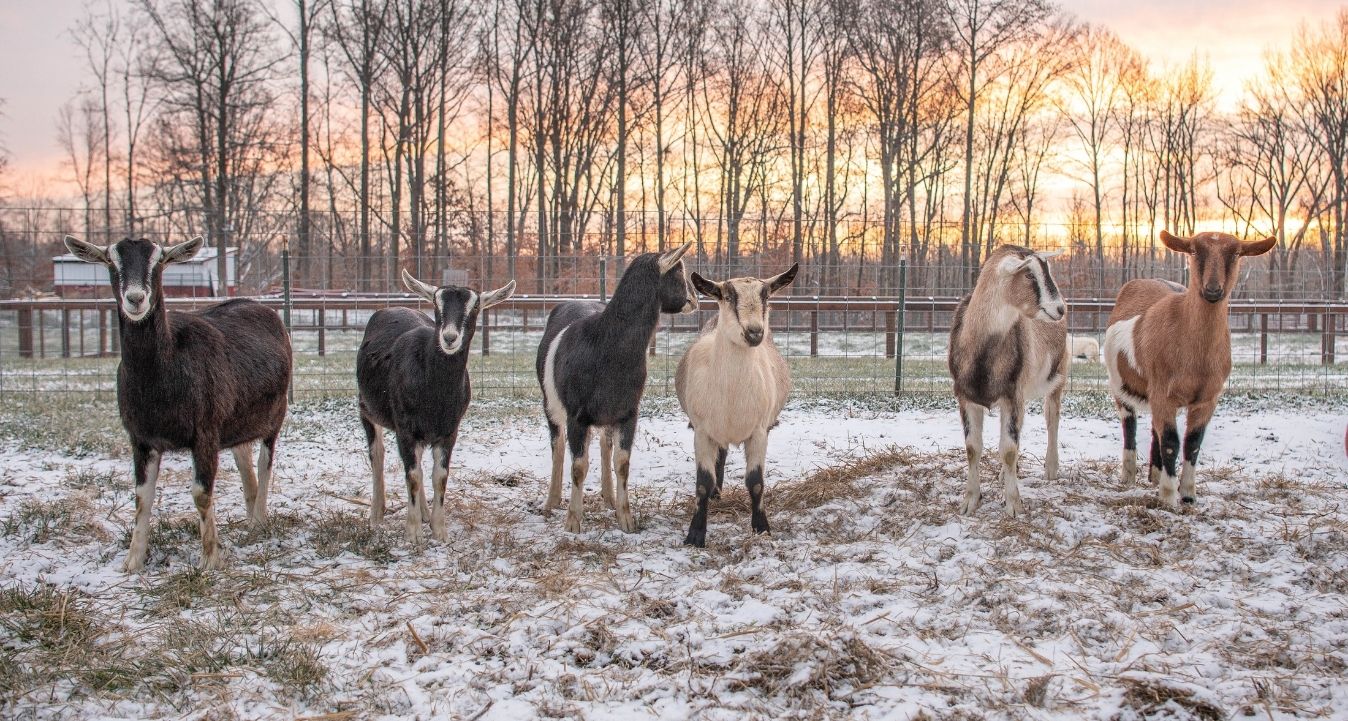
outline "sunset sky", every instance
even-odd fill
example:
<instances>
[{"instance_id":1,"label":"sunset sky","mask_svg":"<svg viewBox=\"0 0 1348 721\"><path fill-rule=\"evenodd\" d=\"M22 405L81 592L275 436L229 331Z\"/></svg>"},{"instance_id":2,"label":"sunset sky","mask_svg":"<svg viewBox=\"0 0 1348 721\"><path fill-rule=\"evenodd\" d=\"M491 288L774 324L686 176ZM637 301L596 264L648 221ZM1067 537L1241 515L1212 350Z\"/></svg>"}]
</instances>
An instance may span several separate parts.
<instances>
[{"instance_id":1,"label":"sunset sky","mask_svg":"<svg viewBox=\"0 0 1348 721\"><path fill-rule=\"evenodd\" d=\"M1244 81L1259 70L1265 48L1285 46L1303 21L1318 21L1331 17L1342 4L1328 0L1073 0L1062 5L1083 20L1103 24L1115 30L1125 41L1141 51L1154 64L1181 63L1195 52L1210 59L1223 108L1236 104ZM5 102L0 123L0 140L9 151L13 167L5 191L22 195L59 178L61 171L61 156L54 128L58 108L78 90L86 76L80 52L66 31L81 13L85 0L1 0L0 5L0 96ZM287 3L275 0L282 9Z\"/></svg>"}]
</instances>

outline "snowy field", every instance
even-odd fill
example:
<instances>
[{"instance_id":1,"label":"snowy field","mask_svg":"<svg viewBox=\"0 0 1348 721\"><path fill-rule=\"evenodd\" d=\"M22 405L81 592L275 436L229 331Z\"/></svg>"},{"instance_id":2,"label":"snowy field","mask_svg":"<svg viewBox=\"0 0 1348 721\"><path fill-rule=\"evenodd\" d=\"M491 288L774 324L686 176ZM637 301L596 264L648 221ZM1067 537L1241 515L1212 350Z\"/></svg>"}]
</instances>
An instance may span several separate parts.
<instances>
[{"instance_id":1,"label":"snowy field","mask_svg":"<svg viewBox=\"0 0 1348 721\"><path fill-rule=\"evenodd\" d=\"M390 518L373 530L364 521L370 482L351 400L308 400L295 406L280 447L267 526L246 529L238 477L226 454L217 498L228 567L207 576L192 570L199 554L186 456L169 456L160 480L147 572L121 574L132 516L128 455L111 405L63 397L51 402L6 402L0 415L0 716L7 718L340 719L686 719L795 718L930 719L1348 718L1348 464L1342 444L1348 409L1342 401L1232 398L1225 401L1207 435L1195 507L1176 512L1157 507L1154 488L1117 479L1118 431L1101 403L1071 403L1063 423L1063 478L1051 484L1042 478L1043 419L1028 419L1020 481L1028 519L1005 518L993 460L983 461L984 507L971 519L957 516L965 464L958 420L947 402L897 410L862 404L794 402L770 438L767 485L770 536L751 538L740 456L732 452L724 499L713 503L706 550L681 546L692 508L691 431L667 399L649 400L634 455L632 486L641 532L624 535L597 495L597 467L587 488L585 532L573 536L539 512L548 466L545 435L534 404L480 403L471 408L453 461L448 541L413 550L403 541L400 472L390 452Z\"/></svg>"}]
</instances>

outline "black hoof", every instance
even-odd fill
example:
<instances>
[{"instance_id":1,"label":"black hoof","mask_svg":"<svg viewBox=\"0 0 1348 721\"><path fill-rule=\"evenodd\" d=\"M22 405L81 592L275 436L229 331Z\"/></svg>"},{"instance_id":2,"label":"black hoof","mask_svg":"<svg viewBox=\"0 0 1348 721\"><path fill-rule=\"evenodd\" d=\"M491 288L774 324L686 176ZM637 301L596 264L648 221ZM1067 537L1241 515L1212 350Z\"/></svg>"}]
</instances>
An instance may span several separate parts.
<instances>
[{"instance_id":1,"label":"black hoof","mask_svg":"<svg viewBox=\"0 0 1348 721\"><path fill-rule=\"evenodd\" d=\"M700 548L705 548L706 529L690 529L684 541L684 545L692 546Z\"/></svg>"},{"instance_id":2,"label":"black hoof","mask_svg":"<svg viewBox=\"0 0 1348 721\"><path fill-rule=\"evenodd\" d=\"M1196 500L1194 496L1185 496L1181 498L1183 504L1191 505L1195 504Z\"/></svg>"},{"instance_id":3,"label":"black hoof","mask_svg":"<svg viewBox=\"0 0 1348 721\"><path fill-rule=\"evenodd\" d=\"M709 498L715 500L721 498L721 490L719 486L715 486L717 487L713 487L710 493Z\"/></svg>"},{"instance_id":4,"label":"black hoof","mask_svg":"<svg viewBox=\"0 0 1348 721\"><path fill-rule=\"evenodd\" d=\"M753 532L757 534L768 533L770 532L770 527L765 515L752 517L751 525Z\"/></svg>"}]
</instances>

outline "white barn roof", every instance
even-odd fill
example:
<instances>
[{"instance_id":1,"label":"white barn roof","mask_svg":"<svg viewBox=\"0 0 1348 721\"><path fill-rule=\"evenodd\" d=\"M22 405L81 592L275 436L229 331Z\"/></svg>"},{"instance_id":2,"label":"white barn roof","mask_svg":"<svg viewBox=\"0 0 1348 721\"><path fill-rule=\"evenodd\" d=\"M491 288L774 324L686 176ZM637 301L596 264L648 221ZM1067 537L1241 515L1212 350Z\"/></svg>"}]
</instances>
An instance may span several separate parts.
<instances>
[{"instance_id":1,"label":"white barn roof","mask_svg":"<svg viewBox=\"0 0 1348 721\"><path fill-rule=\"evenodd\" d=\"M163 273L163 285L175 287L214 287L217 279L217 248L208 247L201 250L190 260L168 265ZM71 253L52 257L54 285L58 287L108 286L110 282L107 271L103 266L84 262ZM235 287L237 278L237 247L228 247L226 251L228 280L227 287Z\"/></svg>"}]
</instances>

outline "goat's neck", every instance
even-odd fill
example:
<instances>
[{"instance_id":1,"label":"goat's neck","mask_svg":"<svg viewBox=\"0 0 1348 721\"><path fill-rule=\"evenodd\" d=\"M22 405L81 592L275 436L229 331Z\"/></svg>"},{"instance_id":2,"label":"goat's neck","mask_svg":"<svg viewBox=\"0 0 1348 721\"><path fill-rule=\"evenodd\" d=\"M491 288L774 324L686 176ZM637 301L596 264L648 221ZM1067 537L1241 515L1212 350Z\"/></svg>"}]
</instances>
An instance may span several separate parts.
<instances>
[{"instance_id":1,"label":"goat's neck","mask_svg":"<svg viewBox=\"0 0 1348 721\"><path fill-rule=\"evenodd\" d=\"M765 321L764 328L764 341L754 348L734 338L742 332L731 311L730 313L720 313L715 330L712 335L715 346L715 352L712 358L722 358L733 359L738 363L745 357L750 356L765 348L770 341L770 330Z\"/></svg>"},{"instance_id":2,"label":"goat's neck","mask_svg":"<svg viewBox=\"0 0 1348 721\"><path fill-rule=\"evenodd\" d=\"M1180 315L1180 321L1185 336L1197 341L1203 338L1228 335L1228 297L1214 303L1209 302L1202 297L1199 289L1195 286L1189 286L1183 295L1180 305L1183 311Z\"/></svg>"},{"instance_id":3,"label":"goat's neck","mask_svg":"<svg viewBox=\"0 0 1348 721\"><path fill-rule=\"evenodd\" d=\"M168 359L173 353L174 345L161 288L155 288L153 292L154 304L147 316L138 322L133 322L126 318L118 307L120 343L122 363L130 367L151 367Z\"/></svg>"},{"instance_id":4,"label":"goat's neck","mask_svg":"<svg viewBox=\"0 0 1348 721\"><path fill-rule=\"evenodd\" d=\"M1009 333L1021 316L1020 310L1014 306L1003 301L999 289L992 287L982 287L975 290L965 311L963 323L963 333L981 335L1004 335Z\"/></svg>"},{"instance_id":5,"label":"goat's neck","mask_svg":"<svg viewBox=\"0 0 1348 721\"><path fill-rule=\"evenodd\" d=\"M628 282L626 275L615 291L612 300L607 304L598 321L608 332L608 337L620 339L620 346L610 350L621 352L636 347L643 354L659 322L660 309L657 293L651 291L653 286L658 291L659 277L652 283Z\"/></svg>"},{"instance_id":6,"label":"goat's neck","mask_svg":"<svg viewBox=\"0 0 1348 721\"><path fill-rule=\"evenodd\" d=\"M426 371L428 377L433 383L437 381L451 381L456 377L461 377L466 366L472 340L472 332L467 333L458 352L452 355L446 354L439 344L439 329L427 338L425 355Z\"/></svg>"}]
</instances>

